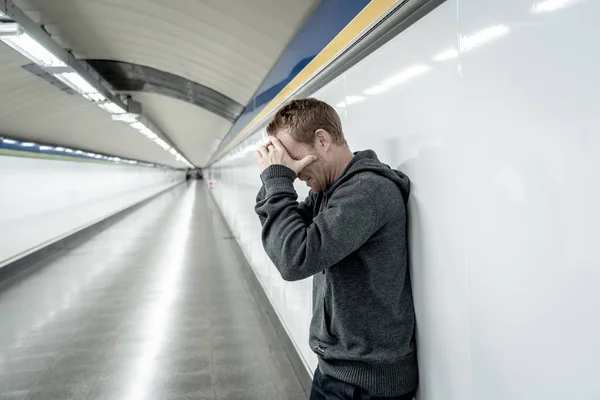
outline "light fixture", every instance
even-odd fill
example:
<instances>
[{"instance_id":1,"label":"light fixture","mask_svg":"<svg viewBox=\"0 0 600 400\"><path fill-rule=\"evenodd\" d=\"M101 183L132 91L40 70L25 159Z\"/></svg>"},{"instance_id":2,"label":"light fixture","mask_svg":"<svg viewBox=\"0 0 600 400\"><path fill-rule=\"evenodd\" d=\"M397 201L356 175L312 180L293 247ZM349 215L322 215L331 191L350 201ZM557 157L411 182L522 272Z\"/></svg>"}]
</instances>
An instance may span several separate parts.
<instances>
[{"instance_id":1,"label":"light fixture","mask_svg":"<svg viewBox=\"0 0 600 400\"><path fill-rule=\"evenodd\" d=\"M137 121L139 117L138 115L130 113L123 113L125 114L120 114L112 115L111 117L113 121L118 121L126 123L133 123Z\"/></svg>"},{"instance_id":2,"label":"light fixture","mask_svg":"<svg viewBox=\"0 0 600 400\"><path fill-rule=\"evenodd\" d=\"M67 72L63 73L54 74L55 77L70 87L77 92L83 95L87 99L91 101L97 102L101 102L106 101L106 98L94 87L76 72Z\"/></svg>"},{"instance_id":3,"label":"light fixture","mask_svg":"<svg viewBox=\"0 0 600 400\"><path fill-rule=\"evenodd\" d=\"M66 64L36 41L28 34L21 29L19 24L12 22L0 23L0 40L38 65L45 67L66 67Z\"/></svg>"},{"instance_id":4,"label":"light fixture","mask_svg":"<svg viewBox=\"0 0 600 400\"><path fill-rule=\"evenodd\" d=\"M126 111L118 105L112 102L106 102L104 103L99 103L98 106L106 111L107 111L112 114L122 114L126 113Z\"/></svg>"},{"instance_id":5,"label":"light fixture","mask_svg":"<svg viewBox=\"0 0 600 400\"><path fill-rule=\"evenodd\" d=\"M24 147L34 147L35 145L35 143L25 142L21 143L21 146Z\"/></svg>"},{"instance_id":6,"label":"light fixture","mask_svg":"<svg viewBox=\"0 0 600 400\"><path fill-rule=\"evenodd\" d=\"M153 140L159 137L158 136L158 135L148 129L142 132L148 139Z\"/></svg>"},{"instance_id":7,"label":"light fixture","mask_svg":"<svg viewBox=\"0 0 600 400\"><path fill-rule=\"evenodd\" d=\"M90 93L82 94L83 97L93 102L103 102L107 100L101 93L97 92L93 93Z\"/></svg>"},{"instance_id":8,"label":"light fixture","mask_svg":"<svg viewBox=\"0 0 600 400\"><path fill-rule=\"evenodd\" d=\"M138 131L149 139L153 141L163 149L176 157L177 161L184 162L187 166L194 167L191 163L184 158L173 148L165 141L161 138L143 123L138 121L129 124L132 128Z\"/></svg>"},{"instance_id":9,"label":"light fixture","mask_svg":"<svg viewBox=\"0 0 600 400\"><path fill-rule=\"evenodd\" d=\"M153 140L156 143L166 151L170 149L170 147L164 140L160 138L157 138Z\"/></svg>"},{"instance_id":10,"label":"light fixture","mask_svg":"<svg viewBox=\"0 0 600 400\"><path fill-rule=\"evenodd\" d=\"M17 141L10 139L3 139L3 142L9 144L16 144L17 142Z\"/></svg>"},{"instance_id":11,"label":"light fixture","mask_svg":"<svg viewBox=\"0 0 600 400\"><path fill-rule=\"evenodd\" d=\"M131 127L139 131L146 129L148 128L142 123L140 122L135 122L130 124Z\"/></svg>"}]
</instances>

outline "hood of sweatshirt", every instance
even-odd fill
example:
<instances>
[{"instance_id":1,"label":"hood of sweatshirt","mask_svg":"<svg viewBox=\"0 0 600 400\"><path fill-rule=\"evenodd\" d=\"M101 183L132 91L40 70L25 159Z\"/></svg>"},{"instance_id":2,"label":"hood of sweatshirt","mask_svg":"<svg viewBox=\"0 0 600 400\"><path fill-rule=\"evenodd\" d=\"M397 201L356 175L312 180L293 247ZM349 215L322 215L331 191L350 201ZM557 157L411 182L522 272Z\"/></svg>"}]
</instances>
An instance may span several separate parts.
<instances>
[{"instance_id":1,"label":"hood of sweatshirt","mask_svg":"<svg viewBox=\"0 0 600 400\"><path fill-rule=\"evenodd\" d=\"M328 186L325 192L325 196L329 197L334 190L345 182L350 179L356 174L367 171L383 176L393 181L397 186L402 194L405 204L408 202L410 191L410 179L403 173L390 167L379 160L376 154L373 150L366 150L362 151L354 152L354 156L338 179Z\"/></svg>"}]
</instances>

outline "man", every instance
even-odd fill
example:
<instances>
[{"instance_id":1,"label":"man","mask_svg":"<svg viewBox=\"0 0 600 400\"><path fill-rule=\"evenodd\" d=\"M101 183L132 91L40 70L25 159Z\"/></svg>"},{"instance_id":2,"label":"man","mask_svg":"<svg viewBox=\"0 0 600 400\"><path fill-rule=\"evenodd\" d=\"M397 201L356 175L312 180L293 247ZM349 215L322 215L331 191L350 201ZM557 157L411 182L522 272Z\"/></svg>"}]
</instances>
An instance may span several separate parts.
<instances>
[{"instance_id":1,"label":"man","mask_svg":"<svg viewBox=\"0 0 600 400\"><path fill-rule=\"evenodd\" d=\"M256 151L263 185L257 197L256 211L262 224L262 239L265 250L285 280L292 281L313 277L313 315L310 327L310 347L318 356L319 366L315 372L310 399L412 399L418 384L418 373L414 335L415 320L411 286L408 269L407 224L406 206L410 185L408 177L380 162L372 150L351 153L344 137L339 116L331 106L315 99L293 100L282 107L267 127L271 142ZM312 189L304 202L298 203L293 183L297 177Z\"/></svg>"}]
</instances>

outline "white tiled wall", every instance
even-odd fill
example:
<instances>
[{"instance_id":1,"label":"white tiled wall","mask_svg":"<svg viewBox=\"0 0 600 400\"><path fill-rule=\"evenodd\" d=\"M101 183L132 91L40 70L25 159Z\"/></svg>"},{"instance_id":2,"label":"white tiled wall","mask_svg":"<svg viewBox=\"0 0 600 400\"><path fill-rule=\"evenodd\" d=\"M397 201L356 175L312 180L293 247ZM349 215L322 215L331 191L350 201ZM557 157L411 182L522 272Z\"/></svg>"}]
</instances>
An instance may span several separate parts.
<instances>
[{"instance_id":1,"label":"white tiled wall","mask_svg":"<svg viewBox=\"0 0 600 400\"><path fill-rule=\"evenodd\" d=\"M337 106L352 150L373 148L383 161L407 173L413 182L409 207L411 260L418 325L419 362L421 371L420 400L600 399L600 323L597 317L600 304L600 248L598 244L600 220L600 105L596 92L600 84L600 24L600 1L582 0L449 0L313 96ZM259 223L253 209L260 182L252 148L264 133L260 131L208 171L214 195L309 369L317 366L307 343L311 288L309 282L284 283L261 248ZM297 186L301 198L306 195L306 188Z\"/></svg>"},{"instance_id":2,"label":"white tiled wall","mask_svg":"<svg viewBox=\"0 0 600 400\"><path fill-rule=\"evenodd\" d=\"M37 248L104 218L141 201L184 180L185 173L173 170L118 165L0 156L0 266L20 257Z\"/></svg>"}]
</instances>

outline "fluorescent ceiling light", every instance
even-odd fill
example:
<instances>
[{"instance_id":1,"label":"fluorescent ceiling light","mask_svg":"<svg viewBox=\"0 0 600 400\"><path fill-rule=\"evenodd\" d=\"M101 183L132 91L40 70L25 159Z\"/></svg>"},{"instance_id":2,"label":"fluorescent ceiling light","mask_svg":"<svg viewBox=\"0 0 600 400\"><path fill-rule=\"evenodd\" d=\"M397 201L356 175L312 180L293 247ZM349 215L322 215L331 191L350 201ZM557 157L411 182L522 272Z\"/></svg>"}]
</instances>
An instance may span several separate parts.
<instances>
[{"instance_id":1,"label":"fluorescent ceiling light","mask_svg":"<svg viewBox=\"0 0 600 400\"><path fill-rule=\"evenodd\" d=\"M118 105L114 103L110 102L105 102L107 103L102 103L98 104L99 107L112 114L122 114L126 113L126 111Z\"/></svg>"},{"instance_id":2,"label":"fluorescent ceiling light","mask_svg":"<svg viewBox=\"0 0 600 400\"><path fill-rule=\"evenodd\" d=\"M112 115L112 120L117 121L128 123L132 123L136 122L139 116L135 114L130 113L126 113L124 114L120 114Z\"/></svg>"},{"instance_id":3,"label":"fluorescent ceiling light","mask_svg":"<svg viewBox=\"0 0 600 400\"><path fill-rule=\"evenodd\" d=\"M143 135L148 136L152 134L153 134L152 130L148 129L150 128L145 127L144 128L139 130Z\"/></svg>"},{"instance_id":4,"label":"fluorescent ceiling light","mask_svg":"<svg viewBox=\"0 0 600 400\"><path fill-rule=\"evenodd\" d=\"M154 141L161 147L165 150L165 151L170 149L170 147L164 140L160 138L156 138Z\"/></svg>"},{"instance_id":5,"label":"fluorescent ceiling light","mask_svg":"<svg viewBox=\"0 0 600 400\"><path fill-rule=\"evenodd\" d=\"M102 102L107 100L101 93L97 92L93 93L86 93L81 95L88 100L95 102Z\"/></svg>"},{"instance_id":6,"label":"fluorescent ceiling light","mask_svg":"<svg viewBox=\"0 0 600 400\"><path fill-rule=\"evenodd\" d=\"M63 147L57 147L56 146L55 151L61 152L65 151L65 148Z\"/></svg>"},{"instance_id":7,"label":"fluorescent ceiling light","mask_svg":"<svg viewBox=\"0 0 600 400\"><path fill-rule=\"evenodd\" d=\"M0 23L0 34L2 37L2 41L6 38L21 35L23 32L18 24L14 22L3 22L5 23Z\"/></svg>"},{"instance_id":8,"label":"fluorescent ceiling light","mask_svg":"<svg viewBox=\"0 0 600 400\"><path fill-rule=\"evenodd\" d=\"M145 129L148 129L143 123L139 122L135 122L129 125L131 126L131 127L139 131L141 131Z\"/></svg>"},{"instance_id":9,"label":"fluorescent ceiling light","mask_svg":"<svg viewBox=\"0 0 600 400\"><path fill-rule=\"evenodd\" d=\"M66 67L67 65L61 60L36 41L28 34L24 32L18 24L14 23L0 23L0 40L2 41L24 56L28 58L35 63L43 67Z\"/></svg>"},{"instance_id":10,"label":"fluorescent ceiling light","mask_svg":"<svg viewBox=\"0 0 600 400\"><path fill-rule=\"evenodd\" d=\"M66 149L65 151L68 153L73 153L73 150L71 149Z\"/></svg>"},{"instance_id":11,"label":"fluorescent ceiling light","mask_svg":"<svg viewBox=\"0 0 600 400\"><path fill-rule=\"evenodd\" d=\"M42 151L46 151L54 149L50 146L40 146L40 148L38 148Z\"/></svg>"},{"instance_id":12,"label":"fluorescent ceiling light","mask_svg":"<svg viewBox=\"0 0 600 400\"><path fill-rule=\"evenodd\" d=\"M573 5L580 1L576 0L545 0L547 1L542 1L534 5L531 10L532 14L537 14L551 12Z\"/></svg>"},{"instance_id":13,"label":"fluorescent ceiling light","mask_svg":"<svg viewBox=\"0 0 600 400\"><path fill-rule=\"evenodd\" d=\"M36 145L34 143L26 142L24 143L19 144L23 147L32 147Z\"/></svg>"},{"instance_id":14,"label":"fluorescent ceiling light","mask_svg":"<svg viewBox=\"0 0 600 400\"><path fill-rule=\"evenodd\" d=\"M337 102L336 107L342 108L346 108L347 105L345 105L347 104L343 101L338 103Z\"/></svg>"},{"instance_id":15,"label":"fluorescent ceiling light","mask_svg":"<svg viewBox=\"0 0 600 400\"><path fill-rule=\"evenodd\" d=\"M80 93L87 99L91 101L99 102L106 101L106 99L101 93L82 77L78 73L74 72L68 72L66 73L55 74L54 76L70 87L74 90Z\"/></svg>"},{"instance_id":16,"label":"fluorescent ceiling light","mask_svg":"<svg viewBox=\"0 0 600 400\"><path fill-rule=\"evenodd\" d=\"M176 155L177 153L178 152L174 149L172 147L169 151L172 155Z\"/></svg>"},{"instance_id":17,"label":"fluorescent ceiling light","mask_svg":"<svg viewBox=\"0 0 600 400\"><path fill-rule=\"evenodd\" d=\"M17 141L9 139L3 139L3 142L9 144L16 144L17 142Z\"/></svg>"}]
</instances>

